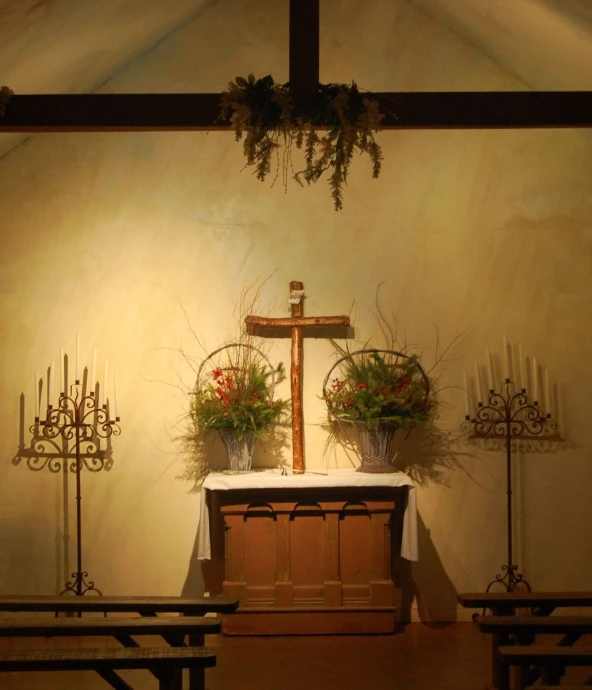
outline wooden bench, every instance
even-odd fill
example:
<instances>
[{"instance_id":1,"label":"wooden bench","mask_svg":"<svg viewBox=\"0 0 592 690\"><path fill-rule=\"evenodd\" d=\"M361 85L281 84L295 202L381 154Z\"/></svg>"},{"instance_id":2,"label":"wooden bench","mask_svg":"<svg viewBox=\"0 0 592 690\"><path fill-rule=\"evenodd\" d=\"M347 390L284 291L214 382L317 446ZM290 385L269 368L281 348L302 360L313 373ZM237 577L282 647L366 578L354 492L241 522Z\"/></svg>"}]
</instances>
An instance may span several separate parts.
<instances>
[{"instance_id":1,"label":"wooden bench","mask_svg":"<svg viewBox=\"0 0 592 690\"><path fill-rule=\"evenodd\" d=\"M517 627L514 635L507 629L509 618L517 621L519 617L514 615L517 609L529 609L540 620L560 620L556 617L546 618L558 607L592 607L592 592L539 592L513 591L515 592L459 593L458 600L461 605L467 608L488 609L492 611L493 616L484 616L474 615L473 620L481 626L496 617L505 617L507 622L491 623L491 629L482 631L492 633L492 680L494 688L501 688L501 664L497 650L501 646L510 644L514 638L521 643L533 642L532 631L529 638L525 627L520 631ZM527 673L522 671L520 682L533 679L537 673L531 670ZM566 630L563 645L572 644L576 640L567 636L577 634L573 631ZM544 623L541 623L540 633L545 632ZM546 632L551 632L551 628L547 628Z\"/></svg>"},{"instance_id":2,"label":"wooden bench","mask_svg":"<svg viewBox=\"0 0 592 690\"><path fill-rule=\"evenodd\" d=\"M172 647L183 647L185 636L190 635L190 646L203 648L205 634L219 634L221 624L217 618L192 617L186 616L169 618L161 617L107 618L63 618L33 619L21 618L0 620L0 637L38 637L111 636L126 648L143 649L131 636L148 635L160 635ZM192 690L205 690L205 665L190 665L190 686ZM94 669L114 688L130 688L112 669ZM178 672L178 678L169 680L169 687L181 689L182 679ZM150 665L148 669L161 681L161 672ZM0 669L3 656L0 652Z\"/></svg>"},{"instance_id":3,"label":"wooden bench","mask_svg":"<svg viewBox=\"0 0 592 690\"><path fill-rule=\"evenodd\" d=\"M226 597L193 598L168 596L96 596L91 594L84 596L60 596L46 595L20 596L12 595L0 596L0 611L13 612L67 612L79 614L85 612L116 613L136 613L143 616L154 616L160 613L178 613L191 616L202 616L208 613L229 613L238 609L238 599Z\"/></svg>"},{"instance_id":4,"label":"wooden bench","mask_svg":"<svg viewBox=\"0 0 592 690\"><path fill-rule=\"evenodd\" d=\"M120 622L113 619L52 619L60 622L52 624L48 621L30 621L19 628L14 626L11 633L7 628L5 635L33 636L40 629L32 626L42 625L45 631L41 634L47 637L50 629L53 635L110 635L127 647L139 647L130 635L160 634L170 644L175 646L182 643L179 637L183 628L189 636L189 646L194 647L203 646L203 635L213 631L219 632L219 620L208 618L209 623L202 623L197 626L191 620L184 629L183 618L171 618L159 617L158 613L180 613L184 618L202 616L206 613L219 613L232 612L238 608L238 599L225 597L197 598L171 597L147 597L129 596L125 597L103 596L39 596L0 596L0 611L15 612L62 612L79 614L89 612L97 612L106 614L121 613L136 613L145 618L146 622L141 624L137 618L132 632L132 622ZM190 666L190 690L203 690L205 683L204 667ZM113 682L117 684L120 680L112 670L109 675L116 678ZM125 687L111 683L114 688ZM76 620L84 621L78 624L72 622Z\"/></svg>"},{"instance_id":5,"label":"wooden bench","mask_svg":"<svg viewBox=\"0 0 592 690\"><path fill-rule=\"evenodd\" d=\"M494 639L507 638L508 640L513 639L519 644L524 645L533 643L537 634L558 634L563 635L562 639L558 642L558 646L571 646L583 635L592 634L592 616L478 616L475 621L481 632L495 635Z\"/></svg>"},{"instance_id":6,"label":"wooden bench","mask_svg":"<svg viewBox=\"0 0 592 690\"><path fill-rule=\"evenodd\" d=\"M592 592L535 592L516 591L512 592L466 593L458 593L458 601L464 608L490 609L494 615L513 615L518 608L530 608L535 615L548 615L560 607L592 607Z\"/></svg>"},{"instance_id":7,"label":"wooden bench","mask_svg":"<svg viewBox=\"0 0 592 690\"><path fill-rule=\"evenodd\" d=\"M501 671L497 650L500 646L512 644L529 645L534 643L538 634L559 634L563 636L556 646L562 647L571 646L583 635L592 634L592 616L478 616L475 621L481 632L492 635L492 651L494 684L497 688L501 682L500 677ZM530 685L540 677L540 671L535 668L521 670L522 684Z\"/></svg>"},{"instance_id":8,"label":"wooden bench","mask_svg":"<svg viewBox=\"0 0 592 690\"><path fill-rule=\"evenodd\" d=\"M137 648L49 650L6 652L0 653L0 672L47 671L58 671L91 670L96 672L117 690L134 690L131 686L115 673L116 670L131 669L150 669L159 679L159 690L181 690L182 685L180 669L185 668L203 668L215 666L216 656L214 650L207 648L181 647Z\"/></svg>"},{"instance_id":9,"label":"wooden bench","mask_svg":"<svg viewBox=\"0 0 592 690\"><path fill-rule=\"evenodd\" d=\"M0 619L0 637L52 637L75 636L110 636L116 639L125 647L139 647L138 643L133 640L131 636L144 635L157 635L163 637L170 646L184 646L184 637L191 636L191 646L203 646L205 634L216 634L220 632L221 624L218 618L194 617L177 617L89 618L28 618Z\"/></svg>"},{"instance_id":10,"label":"wooden bench","mask_svg":"<svg viewBox=\"0 0 592 690\"><path fill-rule=\"evenodd\" d=\"M510 666L528 667L532 665L543 667L543 685L558 686L567 666L592 666L592 647L585 648L581 647L555 647L530 645L526 646L500 646L497 651L500 659L501 670L499 690L510 690ZM527 685L522 682L517 685L516 690L523 690Z\"/></svg>"}]
</instances>

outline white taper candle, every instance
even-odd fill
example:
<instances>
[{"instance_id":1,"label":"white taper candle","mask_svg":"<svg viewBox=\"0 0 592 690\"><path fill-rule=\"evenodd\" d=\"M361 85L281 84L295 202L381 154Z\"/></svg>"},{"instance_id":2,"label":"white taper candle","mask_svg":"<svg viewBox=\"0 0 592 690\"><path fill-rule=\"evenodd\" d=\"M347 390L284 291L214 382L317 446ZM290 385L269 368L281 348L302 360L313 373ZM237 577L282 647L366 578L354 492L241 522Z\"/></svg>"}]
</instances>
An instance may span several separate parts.
<instances>
[{"instance_id":1,"label":"white taper candle","mask_svg":"<svg viewBox=\"0 0 592 690\"><path fill-rule=\"evenodd\" d=\"M108 360L105 360L104 367L104 372L103 389L102 394L103 404L107 403L108 370Z\"/></svg>"},{"instance_id":2,"label":"white taper candle","mask_svg":"<svg viewBox=\"0 0 592 690\"><path fill-rule=\"evenodd\" d=\"M464 374L464 389L465 415L466 417L470 416L470 402L469 385L468 376L466 372Z\"/></svg>"},{"instance_id":3,"label":"white taper candle","mask_svg":"<svg viewBox=\"0 0 592 690\"><path fill-rule=\"evenodd\" d=\"M47 404L48 408L51 403L52 385L52 370L54 366L53 360L47 370Z\"/></svg>"},{"instance_id":4,"label":"white taper candle","mask_svg":"<svg viewBox=\"0 0 592 690\"><path fill-rule=\"evenodd\" d=\"M490 352L488 348L486 350L487 369L488 373L488 390L491 390L495 388L495 378L492 357Z\"/></svg>"},{"instance_id":5,"label":"white taper candle","mask_svg":"<svg viewBox=\"0 0 592 690\"><path fill-rule=\"evenodd\" d=\"M549 378L548 374L548 370L545 366L544 373L544 409L545 413L552 413L552 403L550 393Z\"/></svg>"},{"instance_id":6,"label":"white taper candle","mask_svg":"<svg viewBox=\"0 0 592 690\"><path fill-rule=\"evenodd\" d=\"M477 403L483 400L483 392L479 366L477 362L475 362L475 376L476 394L478 398Z\"/></svg>"},{"instance_id":7,"label":"white taper candle","mask_svg":"<svg viewBox=\"0 0 592 690\"><path fill-rule=\"evenodd\" d=\"M91 392L94 392L95 388L96 380L97 353L97 348L94 346L93 351L92 367L91 371L90 386Z\"/></svg>"},{"instance_id":8,"label":"white taper candle","mask_svg":"<svg viewBox=\"0 0 592 690\"><path fill-rule=\"evenodd\" d=\"M514 365L513 346L511 342L508 342L506 346L507 352L507 363L508 361L507 367L508 371L507 376L509 379L515 383L515 379L516 373Z\"/></svg>"},{"instance_id":9,"label":"white taper candle","mask_svg":"<svg viewBox=\"0 0 592 690\"><path fill-rule=\"evenodd\" d=\"M75 365L75 381L79 381L79 363L80 341L80 335L78 332L76 335L76 342Z\"/></svg>"}]
</instances>

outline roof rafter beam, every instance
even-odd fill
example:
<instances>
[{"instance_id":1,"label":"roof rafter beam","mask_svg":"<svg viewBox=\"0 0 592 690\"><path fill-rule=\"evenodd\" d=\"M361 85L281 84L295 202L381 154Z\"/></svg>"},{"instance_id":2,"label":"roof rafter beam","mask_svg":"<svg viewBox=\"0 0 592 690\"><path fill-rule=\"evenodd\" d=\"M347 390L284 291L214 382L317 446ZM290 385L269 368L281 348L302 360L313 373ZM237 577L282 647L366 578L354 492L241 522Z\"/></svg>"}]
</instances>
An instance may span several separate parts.
<instances>
[{"instance_id":1,"label":"roof rafter beam","mask_svg":"<svg viewBox=\"0 0 592 690\"><path fill-rule=\"evenodd\" d=\"M229 122L221 119L219 113L220 93L192 94L97 94L75 95L32 95L14 96L7 105L5 117L0 118L0 132L151 131L230 129ZM368 93L378 100L385 116L381 128L411 129L581 127L592 127L592 91L526 92L454 92ZM303 96L317 88L319 81L319 0L289 0L289 79L294 90Z\"/></svg>"},{"instance_id":2,"label":"roof rafter beam","mask_svg":"<svg viewBox=\"0 0 592 690\"><path fill-rule=\"evenodd\" d=\"M221 119L219 113L220 94L97 94L75 95L25 95L12 97L7 106L5 116L0 118L0 133L19 132L142 131L208 130L225 130L230 128L229 122ZM368 96L378 98L385 117L380 125L386 129L523 128L567 127L592 127L592 92L529 92L457 92L369 93Z\"/></svg>"}]
</instances>

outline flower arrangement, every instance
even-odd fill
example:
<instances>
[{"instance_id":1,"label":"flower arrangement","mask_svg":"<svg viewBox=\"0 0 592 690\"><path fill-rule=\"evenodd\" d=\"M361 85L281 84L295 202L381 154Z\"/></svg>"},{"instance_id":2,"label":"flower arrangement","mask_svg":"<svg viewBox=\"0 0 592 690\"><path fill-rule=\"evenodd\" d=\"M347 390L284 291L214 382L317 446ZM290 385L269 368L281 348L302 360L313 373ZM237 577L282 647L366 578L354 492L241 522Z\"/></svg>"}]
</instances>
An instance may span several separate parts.
<instances>
[{"instance_id":1,"label":"flower arrangement","mask_svg":"<svg viewBox=\"0 0 592 690\"><path fill-rule=\"evenodd\" d=\"M421 366L418 355L408 355L392 350L367 349L349 353L339 359L326 377L323 391L331 416L338 421L361 423L368 429L395 429L426 421L433 415L434 405L430 391L430 381ZM331 379L331 385L328 389L329 378L337 366L341 374Z\"/></svg>"},{"instance_id":2,"label":"flower arrangement","mask_svg":"<svg viewBox=\"0 0 592 690\"><path fill-rule=\"evenodd\" d=\"M190 395L190 416L196 432L223 431L233 431L239 438L249 434L258 439L263 439L272 426L283 421L289 408L289 402L273 398L275 384L284 378L284 369L281 363L275 368L271 367L267 359L260 351L243 343L227 345L211 355L205 362L211 362L214 356L226 353L225 362L217 361L207 377L198 376L198 383Z\"/></svg>"},{"instance_id":3,"label":"flower arrangement","mask_svg":"<svg viewBox=\"0 0 592 690\"><path fill-rule=\"evenodd\" d=\"M373 178L378 178L381 168L382 150L373 138L382 118L378 102L363 95L355 84L319 84L316 91L300 99L291 89L290 84L276 84L270 74L258 80L251 73L247 78L237 77L223 94L220 105L222 117L229 119L237 141L244 137L243 147L248 166L255 166L257 178L263 181L272 170L272 159L275 153L279 170L279 148L284 143L282 166L284 187L287 187L288 171L292 170L294 178L299 182L315 183L327 170L335 210L343 208L343 190L354 153L365 153L371 158ZM305 166L302 170L294 172L291 158L293 149L303 149Z\"/></svg>"}]
</instances>

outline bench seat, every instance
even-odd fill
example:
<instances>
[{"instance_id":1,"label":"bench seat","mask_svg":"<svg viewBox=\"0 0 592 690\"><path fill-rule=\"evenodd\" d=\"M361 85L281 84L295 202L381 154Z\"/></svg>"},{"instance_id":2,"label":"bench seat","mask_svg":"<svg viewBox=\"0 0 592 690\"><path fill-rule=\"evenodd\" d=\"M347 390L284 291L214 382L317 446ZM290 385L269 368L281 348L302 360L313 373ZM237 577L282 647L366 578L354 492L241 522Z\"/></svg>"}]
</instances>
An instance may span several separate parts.
<instances>
[{"instance_id":1,"label":"bench seat","mask_svg":"<svg viewBox=\"0 0 592 690\"><path fill-rule=\"evenodd\" d=\"M131 687L113 672L117 670L132 669L149 669L159 678L159 690L181 690L180 668L198 668L202 669L215 666L216 656L214 649L199 647L168 647L156 648L136 647L132 648L31 650L27 651L0 651L0 672L49 671L96 671L114 687L123 688Z\"/></svg>"},{"instance_id":2,"label":"bench seat","mask_svg":"<svg viewBox=\"0 0 592 690\"><path fill-rule=\"evenodd\" d=\"M475 621L482 633L505 634L518 634L522 633L539 634L558 634L575 633L580 635L592 634L592 616L478 616Z\"/></svg>"},{"instance_id":3,"label":"bench seat","mask_svg":"<svg viewBox=\"0 0 592 690\"><path fill-rule=\"evenodd\" d=\"M141 615L151 616L161 613L177 613L194 616L202 616L208 613L230 613L238 608L238 599L220 596L201 598L166 596L83 596L41 595L22 596L16 595L0 595L0 611L13 612L66 612L135 613Z\"/></svg>"},{"instance_id":4,"label":"bench seat","mask_svg":"<svg viewBox=\"0 0 592 690\"><path fill-rule=\"evenodd\" d=\"M0 619L0 637L44 637L67 636L106 636L131 635L154 635L184 637L185 635L200 636L220 633L221 624L217 618L184 616L182 617L140 617L118 618L28 618Z\"/></svg>"},{"instance_id":5,"label":"bench seat","mask_svg":"<svg viewBox=\"0 0 592 690\"><path fill-rule=\"evenodd\" d=\"M547 615L553 612L555 608L564 607L592 607L592 592L532 592L516 590L512 592L466 593L458 593L458 601L464 608L475 608L490 609L497 615L512 614L516 608L530 608L537 609L538 614Z\"/></svg>"}]
</instances>

